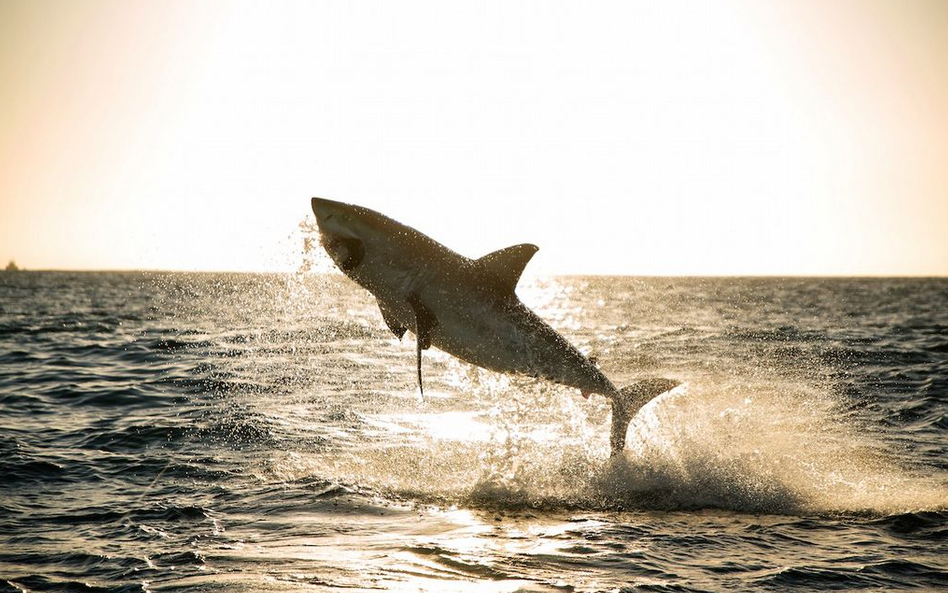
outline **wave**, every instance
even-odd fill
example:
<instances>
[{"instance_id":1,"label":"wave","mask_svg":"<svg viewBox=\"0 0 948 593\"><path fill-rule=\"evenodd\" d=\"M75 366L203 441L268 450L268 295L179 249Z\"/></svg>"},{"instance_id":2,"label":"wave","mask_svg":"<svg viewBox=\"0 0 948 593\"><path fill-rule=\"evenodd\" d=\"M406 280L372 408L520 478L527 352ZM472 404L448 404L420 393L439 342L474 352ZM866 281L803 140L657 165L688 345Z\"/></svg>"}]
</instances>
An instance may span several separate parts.
<instances>
[{"instance_id":1,"label":"wave","mask_svg":"<svg viewBox=\"0 0 948 593\"><path fill-rule=\"evenodd\" d=\"M891 589L903 587L909 582L914 587L937 589L948 585L948 573L940 568L909 560L872 560L868 560L857 567L822 564L820 565L791 567L775 571L773 574L750 581L754 588L768 589L775 588L811 588L816 590Z\"/></svg>"}]
</instances>

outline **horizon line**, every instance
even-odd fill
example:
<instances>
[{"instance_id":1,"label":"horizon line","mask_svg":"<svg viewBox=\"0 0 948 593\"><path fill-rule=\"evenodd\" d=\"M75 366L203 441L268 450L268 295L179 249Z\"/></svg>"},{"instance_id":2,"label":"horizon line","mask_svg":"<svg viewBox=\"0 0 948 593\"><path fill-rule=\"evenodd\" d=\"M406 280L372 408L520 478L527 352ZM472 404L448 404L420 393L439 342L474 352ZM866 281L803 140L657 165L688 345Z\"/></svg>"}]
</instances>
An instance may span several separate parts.
<instances>
[{"instance_id":1,"label":"horizon line","mask_svg":"<svg viewBox=\"0 0 948 593\"><path fill-rule=\"evenodd\" d=\"M796 278L857 279L929 279L948 278L948 274L912 273L893 274L875 273L732 273L646 274L624 273L536 273L524 272L523 277L624 277L647 278ZM260 270L228 270L145 268L25 268L21 267L16 270L0 270L0 272L13 274L22 273L113 273L208 274L261 275L295 275L299 274L318 275L345 275L338 271Z\"/></svg>"}]
</instances>

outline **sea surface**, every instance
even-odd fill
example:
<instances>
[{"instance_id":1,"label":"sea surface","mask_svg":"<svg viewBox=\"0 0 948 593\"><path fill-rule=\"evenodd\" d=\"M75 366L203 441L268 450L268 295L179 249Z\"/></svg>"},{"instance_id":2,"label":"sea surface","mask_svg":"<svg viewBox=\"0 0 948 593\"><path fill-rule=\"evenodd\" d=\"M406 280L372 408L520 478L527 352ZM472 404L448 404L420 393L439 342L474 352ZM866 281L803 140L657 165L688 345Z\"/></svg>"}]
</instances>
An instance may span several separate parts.
<instances>
[{"instance_id":1,"label":"sea surface","mask_svg":"<svg viewBox=\"0 0 948 593\"><path fill-rule=\"evenodd\" d=\"M609 408L601 396L583 400L575 389L479 370L434 349L424 352L425 398L417 393L413 335L400 342L386 329L371 295L337 274L278 275L18 272L0 274L0 591L531 591L948 591L948 279L888 279L541 277L522 280L519 297L598 363L619 386L649 375L676 378L684 384L648 404L633 421L624 456L608 459Z\"/></svg>"}]
</instances>

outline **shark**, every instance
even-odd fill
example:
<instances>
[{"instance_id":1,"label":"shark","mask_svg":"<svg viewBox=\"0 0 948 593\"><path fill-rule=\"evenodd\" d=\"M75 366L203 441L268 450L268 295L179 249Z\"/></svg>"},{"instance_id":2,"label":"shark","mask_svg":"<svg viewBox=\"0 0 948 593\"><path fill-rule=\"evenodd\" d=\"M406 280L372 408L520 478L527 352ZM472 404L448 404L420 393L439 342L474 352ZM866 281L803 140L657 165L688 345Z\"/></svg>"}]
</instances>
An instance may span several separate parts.
<instances>
[{"instance_id":1,"label":"shark","mask_svg":"<svg viewBox=\"0 0 948 593\"><path fill-rule=\"evenodd\" d=\"M523 271L539 247L526 243L505 247L476 259L467 258L411 227L365 207L322 198L313 197L311 203L317 222L321 244L340 271L375 296L385 325L400 341L409 330L415 335L417 383L423 397L422 352L433 346L463 361L495 372L527 376L578 389L584 398L596 394L610 399L612 412L610 435L611 456L616 456L625 448L626 432L633 417L647 402L681 384L678 380L654 377L642 379L622 389L617 388L595 363L517 298L516 288Z\"/></svg>"}]
</instances>

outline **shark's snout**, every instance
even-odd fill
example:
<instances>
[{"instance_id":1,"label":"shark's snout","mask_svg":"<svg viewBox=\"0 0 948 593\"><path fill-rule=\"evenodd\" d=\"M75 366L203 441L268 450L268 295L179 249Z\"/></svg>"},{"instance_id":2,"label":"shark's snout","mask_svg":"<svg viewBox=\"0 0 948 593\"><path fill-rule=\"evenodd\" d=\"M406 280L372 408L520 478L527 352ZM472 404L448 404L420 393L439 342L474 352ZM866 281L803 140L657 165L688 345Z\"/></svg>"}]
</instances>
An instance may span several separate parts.
<instances>
[{"instance_id":1,"label":"shark's snout","mask_svg":"<svg viewBox=\"0 0 948 593\"><path fill-rule=\"evenodd\" d=\"M315 197L311 199L312 209L316 217L324 245L328 238L339 236L352 236L354 232L352 206L339 202Z\"/></svg>"},{"instance_id":2,"label":"shark's snout","mask_svg":"<svg viewBox=\"0 0 948 593\"><path fill-rule=\"evenodd\" d=\"M311 198L311 207L317 219L317 221L321 223L327 221L340 211L340 207L347 206L339 202L316 197Z\"/></svg>"}]
</instances>

